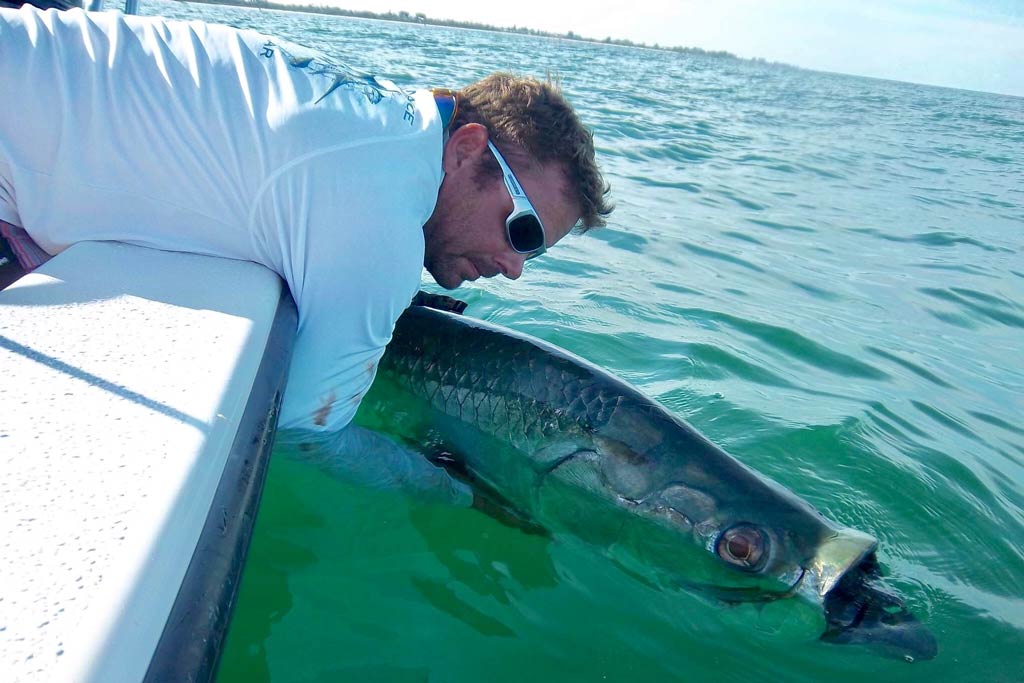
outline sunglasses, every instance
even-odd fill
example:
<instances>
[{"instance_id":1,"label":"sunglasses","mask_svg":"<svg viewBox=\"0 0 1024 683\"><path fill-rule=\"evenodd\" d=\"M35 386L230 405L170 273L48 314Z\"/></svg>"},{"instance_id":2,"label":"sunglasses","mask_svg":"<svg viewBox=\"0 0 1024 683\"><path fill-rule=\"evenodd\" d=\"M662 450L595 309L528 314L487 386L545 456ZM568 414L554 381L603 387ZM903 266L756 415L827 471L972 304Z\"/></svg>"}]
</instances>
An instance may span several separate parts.
<instances>
[{"instance_id":1,"label":"sunglasses","mask_svg":"<svg viewBox=\"0 0 1024 683\"><path fill-rule=\"evenodd\" d=\"M514 251L521 254L526 254L526 261L542 254L546 251L546 234L539 216L510 168L493 143L488 140L488 146L501 168L505 185L513 202L513 209L506 219L506 231L508 240Z\"/></svg>"}]
</instances>

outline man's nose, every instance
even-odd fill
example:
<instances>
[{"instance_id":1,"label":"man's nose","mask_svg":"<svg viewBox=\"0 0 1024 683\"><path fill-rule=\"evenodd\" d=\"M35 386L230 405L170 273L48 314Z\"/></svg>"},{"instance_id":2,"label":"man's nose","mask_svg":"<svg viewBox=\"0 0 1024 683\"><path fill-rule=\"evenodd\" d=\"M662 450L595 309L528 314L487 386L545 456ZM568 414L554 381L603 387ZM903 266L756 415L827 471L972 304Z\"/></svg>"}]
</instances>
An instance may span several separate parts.
<instances>
[{"instance_id":1,"label":"man's nose","mask_svg":"<svg viewBox=\"0 0 1024 683\"><path fill-rule=\"evenodd\" d=\"M502 275L511 280L516 280L521 276L525 260L525 256L513 251L510 248L507 253L501 255L496 261Z\"/></svg>"}]
</instances>

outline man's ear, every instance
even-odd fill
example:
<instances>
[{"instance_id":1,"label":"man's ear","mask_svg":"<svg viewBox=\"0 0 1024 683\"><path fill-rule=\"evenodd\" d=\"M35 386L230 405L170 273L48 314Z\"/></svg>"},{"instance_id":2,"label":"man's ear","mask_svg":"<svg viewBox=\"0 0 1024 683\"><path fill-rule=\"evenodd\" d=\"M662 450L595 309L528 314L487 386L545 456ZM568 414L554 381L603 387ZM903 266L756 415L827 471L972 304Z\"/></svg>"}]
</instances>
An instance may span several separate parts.
<instances>
[{"instance_id":1,"label":"man's ear","mask_svg":"<svg viewBox=\"0 0 1024 683\"><path fill-rule=\"evenodd\" d=\"M452 132L445 146L443 154L443 169L445 173L451 173L468 164L471 168L475 168L478 158L487 149L488 135L486 127L477 123L467 123Z\"/></svg>"}]
</instances>

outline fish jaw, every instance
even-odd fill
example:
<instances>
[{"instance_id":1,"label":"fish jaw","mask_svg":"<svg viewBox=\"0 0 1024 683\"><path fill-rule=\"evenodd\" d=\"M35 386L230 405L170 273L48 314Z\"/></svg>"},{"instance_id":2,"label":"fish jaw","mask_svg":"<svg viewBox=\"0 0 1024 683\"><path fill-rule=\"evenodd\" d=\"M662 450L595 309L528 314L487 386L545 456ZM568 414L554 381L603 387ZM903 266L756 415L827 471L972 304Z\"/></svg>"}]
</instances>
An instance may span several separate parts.
<instances>
[{"instance_id":1,"label":"fish jaw","mask_svg":"<svg viewBox=\"0 0 1024 683\"><path fill-rule=\"evenodd\" d=\"M835 644L863 646L879 654L908 661L933 659L938 654L938 644L931 632L909 610L902 599L883 587L875 551L877 543L870 535L844 527L822 543L808 567L804 590L820 601L824 609L826 628L820 640Z\"/></svg>"},{"instance_id":2,"label":"fish jaw","mask_svg":"<svg viewBox=\"0 0 1024 683\"><path fill-rule=\"evenodd\" d=\"M903 600L881 585L878 566L872 554L859 565L846 573L824 597L826 628L820 639L824 642L865 647L878 654L911 662L917 660L929 660L936 657L939 649L937 640L927 627L909 610Z\"/></svg>"},{"instance_id":3,"label":"fish jaw","mask_svg":"<svg viewBox=\"0 0 1024 683\"><path fill-rule=\"evenodd\" d=\"M841 528L820 543L815 554L806 567L808 574L804 583L807 590L813 591L817 599L822 600L831 592L846 573L859 566L874 552L878 543L871 535L849 528Z\"/></svg>"}]
</instances>

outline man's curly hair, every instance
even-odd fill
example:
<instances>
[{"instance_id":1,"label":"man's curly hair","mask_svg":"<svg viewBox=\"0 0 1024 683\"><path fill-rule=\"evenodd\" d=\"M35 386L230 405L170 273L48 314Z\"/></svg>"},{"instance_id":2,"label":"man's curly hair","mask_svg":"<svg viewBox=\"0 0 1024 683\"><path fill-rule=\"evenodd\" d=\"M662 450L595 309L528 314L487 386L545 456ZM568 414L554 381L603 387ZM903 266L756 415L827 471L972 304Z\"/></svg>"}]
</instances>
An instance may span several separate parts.
<instances>
[{"instance_id":1,"label":"man's curly hair","mask_svg":"<svg viewBox=\"0 0 1024 683\"><path fill-rule=\"evenodd\" d=\"M567 191L570 199L578 204L581 214L579 225L581 231L604 225L613 208L606 200L610 188L603 178L596 162L592 133L582 123L557 86L549 80L541 82L533 78L516 76L510 73L498 72L457 91L458 109L452 125L453 130L468 123L477 123L485 126L492 141L512 158L527 157L530 162L541 165L555 163L563 167L568 183ZM495 161L490 158L489 171L498 176L501 172Z\"/></svg>"}]
</instances>

